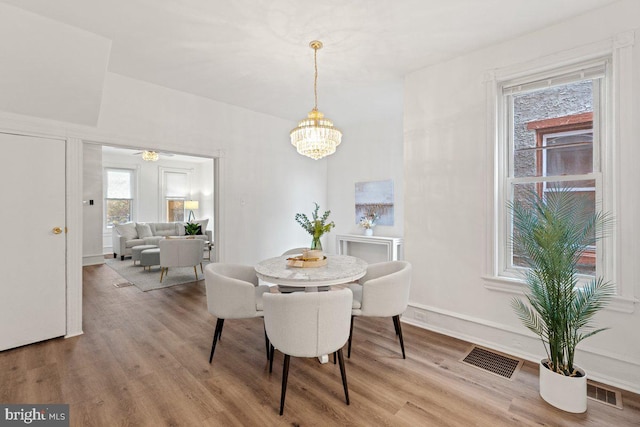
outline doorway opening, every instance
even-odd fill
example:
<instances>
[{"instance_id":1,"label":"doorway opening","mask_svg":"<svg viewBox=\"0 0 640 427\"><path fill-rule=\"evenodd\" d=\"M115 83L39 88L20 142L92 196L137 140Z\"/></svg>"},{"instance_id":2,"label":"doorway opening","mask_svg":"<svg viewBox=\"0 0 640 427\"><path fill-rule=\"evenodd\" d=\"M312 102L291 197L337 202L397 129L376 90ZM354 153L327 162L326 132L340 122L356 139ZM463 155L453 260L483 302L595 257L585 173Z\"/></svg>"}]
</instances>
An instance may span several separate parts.
<instances>
[{"instance_id":1,"label":"doorway opening","mask_svg":"<svg viewBox=\"0 0 640 427\"><path fill-rule=\"evenodd\" d=\"M114 146L96 142L85 142L83 152L83 250L83 265L102 264L105 256L114 253L112 241L113 228L122 223L145 223L186 222L190 219L203 220L208 219L207 228L213 237L212 261L218 259L218 226L216 222L218 209L217 178L218 162L216 158L161 151L154 151L155 155L148 156L149 149L142 148Z\"/></svg>"}]
</instances>

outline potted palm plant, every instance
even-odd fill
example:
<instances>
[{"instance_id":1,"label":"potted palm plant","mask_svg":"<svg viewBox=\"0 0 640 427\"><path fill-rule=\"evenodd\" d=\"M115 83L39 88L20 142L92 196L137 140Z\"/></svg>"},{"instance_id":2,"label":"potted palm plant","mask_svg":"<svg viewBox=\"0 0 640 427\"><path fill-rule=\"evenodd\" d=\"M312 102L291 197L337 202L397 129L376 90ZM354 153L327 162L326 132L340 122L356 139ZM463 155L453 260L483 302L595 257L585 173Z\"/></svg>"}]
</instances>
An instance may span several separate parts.
<instances>
[{"instance_id":1,"label":"potted palm plant","mask_svg":"<svg viewBox=\"0 0 640 427\"><path fill-rule=\"evenodd\" d=\"M543 341L547 356L540 364L540 396L554 407L570 412L581 413L587 409L586 372L574 364L576 346L582 340L606 329L593 327L592 318L607 302L615 291L614 285L597 277L585 282L579 280L579 261L584 254L593 248L598 240L604 237L610 228L613 219L607 214L594 211L592 202L589 210L587 197L572 189L557 188L545 191L543 196L534 191L509 205L513 218L513 230L512 239L514 256L520 257L528 268L525 273L527 289L525 294L528 304L519 298L512 299L512 306L522 323Z\"/></svg>"}]
</instances>

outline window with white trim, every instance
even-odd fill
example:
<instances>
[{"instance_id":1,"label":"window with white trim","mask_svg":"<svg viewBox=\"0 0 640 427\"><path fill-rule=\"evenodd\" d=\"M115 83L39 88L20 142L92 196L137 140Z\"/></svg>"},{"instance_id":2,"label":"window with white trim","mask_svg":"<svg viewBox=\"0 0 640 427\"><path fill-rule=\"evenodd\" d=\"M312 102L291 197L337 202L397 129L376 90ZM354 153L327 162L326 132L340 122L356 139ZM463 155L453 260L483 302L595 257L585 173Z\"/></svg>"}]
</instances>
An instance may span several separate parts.
<instances>
[{"instance_id":1,"label":"window with white trim","mask_svg":"<svg viewBox=\"0 0 640 427\"><path fill-rule=\"evenodd\" d=\"M131 222L135 220L134 214L135 184L136 175L135 170L119 168L104 168L105 180L104 178L105 187L104 191L105 197L105 203L104 220L105 228L110 229L117 225Z\"/></svg>"},{"instance_id":2,"label":"window with white trim","mask_svg":"<svg viewBox=\"0 0 640 427\"><path fill-rule=\"evenodd\" d=\"M168 222L181 222L185 220L185 211L184 204L186 200L189 200L190 190L190 182L191 174L189 171L167 170L163 168L162 172L163 204L163 219Z\"/></svg>"},{"instance_id":3,"label":"window with white trim","mask_svg":"<svg viewBox=\"0 0 640 427\"><path fill-rule=\"evenodd\" d=\"M498 197L496 213L497 234L498 276L521 277L517 272L523 265L517 253L513 253L509 240L511 233L511 221L507 204L525 196L528 191L535 191L542 195L550 188L565 187L584 194L591 199L591 209L601 209L604 194L603 175L607 172L601 160L607 142L603 130L607 128L606 97L608 59L602 59L536 75L500 82L498 87L499 105L498 123L499 127ZM603 260L600 243L579 260L579 271L585 278L602 274Z\"/></svg>"}]
</instances>

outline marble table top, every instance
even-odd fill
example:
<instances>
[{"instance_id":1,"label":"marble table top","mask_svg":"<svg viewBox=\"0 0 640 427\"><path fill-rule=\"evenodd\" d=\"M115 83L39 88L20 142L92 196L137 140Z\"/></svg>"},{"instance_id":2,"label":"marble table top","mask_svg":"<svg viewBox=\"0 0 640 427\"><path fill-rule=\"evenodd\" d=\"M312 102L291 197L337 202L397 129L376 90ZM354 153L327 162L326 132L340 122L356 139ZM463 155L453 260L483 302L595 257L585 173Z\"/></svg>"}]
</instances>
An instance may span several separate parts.
<instances>
[{"instance_id":1,"label":"marble table top","mask_svg":"<svg viewBox=\"0 0 640 427\"><path fill-rule=\"evenodd\" d=\"M309 268L291 267L287 266L287 259L291 256L283 256L272 258L262 261L255 266L256 273L259 278L267 282L282 285L306 287L336 285L354 281L364 276L366 272L367 264L364 260L352 256L340 255L327 255L327 265L319 267Z\"/></svg>"}]
</instances>

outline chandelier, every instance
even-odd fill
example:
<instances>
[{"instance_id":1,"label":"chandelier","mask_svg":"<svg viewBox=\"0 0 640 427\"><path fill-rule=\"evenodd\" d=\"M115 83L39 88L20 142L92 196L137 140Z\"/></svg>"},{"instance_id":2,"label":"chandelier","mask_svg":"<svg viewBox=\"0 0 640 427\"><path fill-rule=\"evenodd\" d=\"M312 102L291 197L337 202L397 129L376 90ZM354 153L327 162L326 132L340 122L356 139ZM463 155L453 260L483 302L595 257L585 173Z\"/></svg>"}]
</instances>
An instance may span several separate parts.
<instances>
[{"instance_id":1,"label":"chandelier","mask_svg":"<svg viewBox=\"0 0 640 427\"><path fill-rule=\"evenodd\" d=\"M152 161L154 162L158 160L159 156L157 152L153 151L143 151L142 155L142 159L146 161Z\"/></svg>"},{"instance_id":2,"label":"chandelier","mask_svg":"<svg viewBox=\"0 0 640 427\"><path fill-rule=\"evenodd\" d=\"M309 157L316 160L335 153L337 147L341 142L342 133L333 126L333 122L325 117L317 108L317 80L318 76L317 59L317 51L324 46L321 42L316 40L309 43L314 52L314 66L315 70L314 85L314 95L315 105L311 112L309 112L307 118L300 121L297 127L290 132L291 143L296 147L298 153Z\"/></svg>"}]
</instances>

